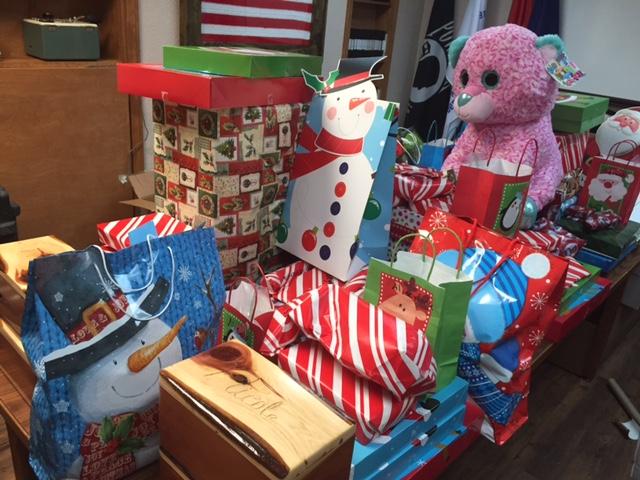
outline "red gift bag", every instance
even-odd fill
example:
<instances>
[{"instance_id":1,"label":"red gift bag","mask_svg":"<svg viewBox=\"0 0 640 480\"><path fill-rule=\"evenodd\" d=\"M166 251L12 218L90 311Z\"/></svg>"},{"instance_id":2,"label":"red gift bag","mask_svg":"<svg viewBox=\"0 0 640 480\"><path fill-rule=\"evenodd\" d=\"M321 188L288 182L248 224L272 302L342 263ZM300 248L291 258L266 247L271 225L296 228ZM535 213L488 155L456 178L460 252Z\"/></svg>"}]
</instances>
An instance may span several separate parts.
<instances>
[{"instance_id":1,"label":"red gift bag","mask_svg":"<svg viewBox=\"0 0 640 480\"><path fill-rule=\"evenodd\" d=\"M516 164L500 158L493 158L493 153L495 146L495 134L490 130L486 130L492 135L493 141L488 158L483 157L475 151L482 134L478 137L473 151L460 168L452 205L451 212L460 216L474 218L482 225L510 237L516 233L519 227L533 170L538 153L538 146L535 139L530 139L525 145L519 162ZM534 159L531 166L522 163L530 143L535 146Z\"/></svg>"},{"instance_id":2,"label":"red gift bag","mask_svg":"<svg viewBox=\"0 0 640 480\"><path fill-rule=\"evenodd\" d=\"M596 156L586 161L584 170L585 180L577 204L597 211L610 210L620 216L623 225L628 222L640 191L640 164L616 157L618 149L624 144L632 144L634 151L638 146L630 140L624 140L613 145L607 156Z\"/></svg>"},{"instance_id":3,"label":"red gift bag","mask_svg":"<svg viewBox=\"0 0 640 480\"><path fill-rule=\"evenodd\" d=\"M449 227L462 238L465 246L462 271L474 280L466 321L465 332L458 365L458 375L469 382L469 394L485 412L485 423L482 429L484 435L499 444L506 442L528 418L527 405L532 361L558 311L558 306L562 296L567 268L567 261L518 241L510 239L450 214L433 209L426 213L420 232L431 236L439 252L438 261L454 267L458 260L459 246L456 239L436 230L443 227ZM422 240L417 237L410 250L416 252L423 252Z\"/></svg>"}]
</instances>

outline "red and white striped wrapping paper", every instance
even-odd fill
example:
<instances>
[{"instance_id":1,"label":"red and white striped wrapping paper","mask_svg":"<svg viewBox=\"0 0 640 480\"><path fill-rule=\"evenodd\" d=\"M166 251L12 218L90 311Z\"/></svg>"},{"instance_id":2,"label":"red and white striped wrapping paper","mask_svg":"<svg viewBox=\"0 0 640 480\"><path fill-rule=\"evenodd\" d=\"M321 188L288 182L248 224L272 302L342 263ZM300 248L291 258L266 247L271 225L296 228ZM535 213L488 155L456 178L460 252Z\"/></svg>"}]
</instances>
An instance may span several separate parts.
<instances>
[{"instance_id":1,"label":"red and white striped wrapping paper","mask_svg":"<svg viewBox=\"0 0 640 480\"><path fill-rule=\"evenodd\" d=\"M147 223L154 222L159 237L162 237L183 232L191 229L191 227L166 214L160 213L154 213L125 219L97 224L98 237L100 242L116 250L121 250L130 246L129 233Z\"/></svg>"},{"instance_id":2,"label":"red and white striped wrapping paper","mask_svg":"<svg viewBox=\"0 0 640 480\"><path fill-rule=\"evenodd\" d=\"M565 289L573 287L576 283L590 275L590 272L583 267L577 259L570 257L563 257L569 261L567 273L565 281Z\"/></svg>"},{"instance_id":3,"label":"red and white striped wrapping paper","mask_svg":"<svg viewBox=\"0 0 640 480\"><path fill-rule=\"evenodd\" d=\"M286 45L309 46L311 37L313 6L313 0L214 0L216 1L201 1L201 37L204 42L220 43Z\"/></svg>"},{"instance_id":4,"label":"red and white striped wrapping paper","mask_svg":"<svg viewBox=\"0 0 640 480\"><path fill-rule=\"evenodd\" d=\"M588 143L591 134L588 132L576 134L564 133L555 135L561 155L564 174L571 173L582 166L586 153Z\"/></svg>"},{"instance_id":5,"label":"red and white striped wrapping paper","mask_svg":"<svg viewBox=\"0 0 640 480\"><path fill-rule=\"evenodd\" d=\"M394 195L393 206L408 205L412 210L417 211L423 214L429 206L440 208L444 206L445 212L449 210L448 205L451 204L451 194L454 188L454 183L445 172L441 172L437 170L410 165L400 164L396 166L396 172L394 178Z\"/></svg>"},{"instance_id":6,"label":"red and white striped wrapping paper","mask_svg":"<svg viewBox=\"0 0 640 480\"><path fill-rule=\"evenodd\" d=\"M317 340L343 366L385 388L399 399L409 394L418 395L434 390L436 375L436 363L426 337L418 329L370 304L345 289L333 284L326 284L319 288L311 290L275 310L260 350L265 355L272 356L302 336Z\"/></svg>"},{"instance_id":7,"label":"red and white striped wrapping paper","mask_svg":"<svg viewBox=\"0 0 640 480\"><path fill-rule=\"evenodd\" d=\"M356 439L366 445L376 436L383 433L394 426L416 403L416 397L410 396L400 399L395 398L391 393L378 385L359 376L345 368L329 354L316 342L308 340L284 349L278 352L278 365L300 383L309 388L354 421L356 428Z\"/></svg>"}]
</instances>

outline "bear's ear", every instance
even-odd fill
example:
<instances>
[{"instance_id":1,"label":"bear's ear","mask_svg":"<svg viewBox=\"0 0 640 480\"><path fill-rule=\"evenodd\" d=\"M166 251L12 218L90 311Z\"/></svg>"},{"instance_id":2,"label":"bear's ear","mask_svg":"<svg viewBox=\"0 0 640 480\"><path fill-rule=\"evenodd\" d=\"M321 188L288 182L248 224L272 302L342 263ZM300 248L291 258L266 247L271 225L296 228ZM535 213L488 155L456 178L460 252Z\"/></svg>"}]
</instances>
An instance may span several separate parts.
<instances>
[{"instance_id":1,"label":"bear's ear","mask_svg":"<svg viewBox=\"0 0 640 480\"><path fill-rule=\"evenodd\" d=\"M449 47L448 52L448 56L449 62L454 69L456 65L460 54L469 38L469 36L460 36L453 40Z\"/></svg>"},{"instance_id":2,"label":"bear's ear","mask_svg":"<svg viewBox=\"0 0 640 480\"><path fill-rule=\"evenodd\" d=\"M562 40L558 35L553 34L549 34L538 37L536 41L536 46L540 51L542 55L546 62L557 59L564 51L564 44Z\"/></svg>"}]
</instances>

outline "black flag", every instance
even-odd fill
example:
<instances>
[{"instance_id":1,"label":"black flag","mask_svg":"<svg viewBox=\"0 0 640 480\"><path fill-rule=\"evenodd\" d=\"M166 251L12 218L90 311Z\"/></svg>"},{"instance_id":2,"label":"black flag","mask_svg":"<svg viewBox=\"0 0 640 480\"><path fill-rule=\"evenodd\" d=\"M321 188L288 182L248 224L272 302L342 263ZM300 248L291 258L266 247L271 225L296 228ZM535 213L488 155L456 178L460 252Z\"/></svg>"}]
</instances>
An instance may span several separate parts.
<instances>
[{"instance_id":1,"label":"black flag","mask_svg":"<svg viewBox=\"0 0 640 480\"><path fill-rule=\"evenodd\" d=\"M454 21L454 2L449 0L435 0L429 20L427 31L421 50L411 92L407 115L405 121L406 127L413 127L422 138L426 140L427 134L433 121L437 124L437 137L444 135L442 131L447 113L449 102L451 87L445 77L448 64L447 54L449 46L453 39Z\"/></svg>"}]
</instances>

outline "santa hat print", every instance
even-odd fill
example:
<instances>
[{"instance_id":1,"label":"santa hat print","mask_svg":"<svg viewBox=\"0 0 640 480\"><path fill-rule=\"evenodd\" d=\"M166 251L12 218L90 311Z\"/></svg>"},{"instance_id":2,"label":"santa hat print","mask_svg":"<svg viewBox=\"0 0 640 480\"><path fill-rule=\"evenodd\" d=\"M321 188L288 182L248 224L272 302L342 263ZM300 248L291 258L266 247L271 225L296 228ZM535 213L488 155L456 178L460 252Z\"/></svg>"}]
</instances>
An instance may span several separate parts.
<instances>
[{"instance_id":1,"label":"santa hat print","mask_svg":"<svg viewBox=\"0 0 640 480\"><path fill-rule=\"evenodd\" d=\"M313 89L318 95L324 95L368 81L375 81L385 77L381 74L376 74L372 73L373 69L387 57L384 56L380 57L370 57L352 58L340 59L338 69L330 72L326 79L321 79L319 76L311 74L303 69L302 72L306 85Z\"/></svg>"}]
</instances>

